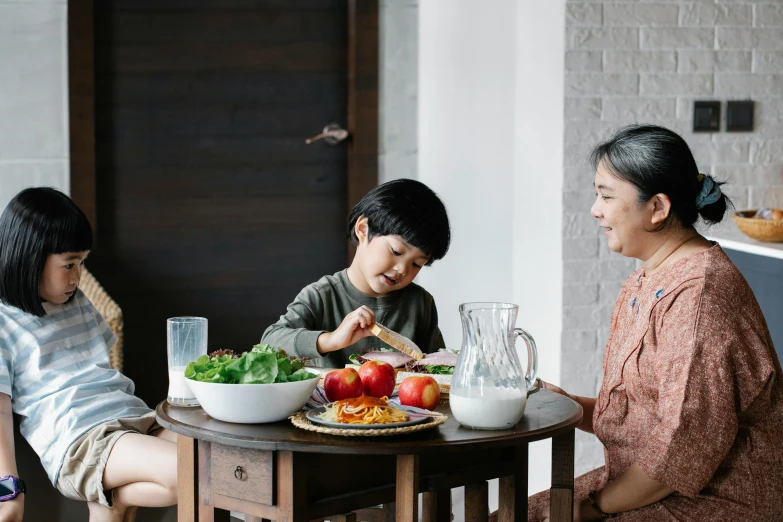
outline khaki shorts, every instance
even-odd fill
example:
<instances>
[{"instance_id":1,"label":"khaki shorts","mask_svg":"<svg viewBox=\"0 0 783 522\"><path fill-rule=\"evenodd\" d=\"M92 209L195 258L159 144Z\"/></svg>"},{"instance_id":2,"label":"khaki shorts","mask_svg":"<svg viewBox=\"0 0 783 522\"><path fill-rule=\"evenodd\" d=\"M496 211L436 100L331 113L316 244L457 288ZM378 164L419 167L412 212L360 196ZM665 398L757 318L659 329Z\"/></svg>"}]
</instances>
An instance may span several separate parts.
<instances>
[{"instance_id":1,"label":"khaki shorts","mask_svg":"<svg viewBox=\"0 0 783 522\"><path fill-rule=\"evenodd\" d=\"M149 434L162 427L157 423L154 410L144 416L118 419L101 424L90 429L71 445L65 455L56 486L59 491L68 498L99 503L107 507L112 507L111 492L105 491L102 483L105 466L113 446L121 436L127 433Z\"/></svg>"}]
</instances>

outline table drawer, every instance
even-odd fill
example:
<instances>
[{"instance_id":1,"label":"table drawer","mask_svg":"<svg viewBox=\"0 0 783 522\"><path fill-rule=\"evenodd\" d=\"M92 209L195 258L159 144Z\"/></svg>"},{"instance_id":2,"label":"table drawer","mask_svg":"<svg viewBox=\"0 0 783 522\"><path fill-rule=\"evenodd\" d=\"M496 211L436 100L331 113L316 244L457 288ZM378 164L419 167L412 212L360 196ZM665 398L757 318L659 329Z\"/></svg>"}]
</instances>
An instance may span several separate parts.
<instances>
[{"instance_id":1,"label":"table drawer","mask_svg":"<svg viewBox=\"0 0 783 522\"><path fill-rule=\"evenodd\" d=\"M273 452L247 449L228 446L212 443L211 448L210 481L212 492L216 494L268 505L274 505L274 475Z\"/></svg>"}]
</instances>

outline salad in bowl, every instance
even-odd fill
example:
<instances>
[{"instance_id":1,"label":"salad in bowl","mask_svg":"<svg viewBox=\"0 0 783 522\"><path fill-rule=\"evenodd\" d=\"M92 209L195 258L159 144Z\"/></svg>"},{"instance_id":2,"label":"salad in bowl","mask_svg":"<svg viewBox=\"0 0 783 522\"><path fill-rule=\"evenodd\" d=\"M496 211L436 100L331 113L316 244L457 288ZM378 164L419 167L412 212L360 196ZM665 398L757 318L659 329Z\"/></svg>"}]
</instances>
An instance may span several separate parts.
<instances>
[{"instance_id":1,"label":"salad in bowl","mask_svg":"<svg viewBox=\"0 0 783 522\"><path fill-rule=\"evenodd\" d=\"M205 412L217 420L238 423L269 423L283 420L303 407L317 385L319 375L306 371L304 359L288 356L285 351L266 344L259 344L239 356L228 350L219 350L189 363L185 371L186 381Z\"/></svg>"}]
</instances>

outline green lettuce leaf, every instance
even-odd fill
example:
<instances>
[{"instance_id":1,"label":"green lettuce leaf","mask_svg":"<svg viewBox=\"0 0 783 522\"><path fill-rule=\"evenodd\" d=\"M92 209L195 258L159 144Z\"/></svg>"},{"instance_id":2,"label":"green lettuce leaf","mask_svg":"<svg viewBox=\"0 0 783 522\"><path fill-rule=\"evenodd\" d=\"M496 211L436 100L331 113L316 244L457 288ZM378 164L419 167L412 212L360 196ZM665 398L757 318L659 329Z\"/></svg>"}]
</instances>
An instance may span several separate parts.
<instances>
[{"instance_id":1,"label":"green lettuce leaf","mask_svg":"<svg viewBox=\"0 0 783 522\"><path fill-rule=\"evenodd\" d=\"M424 365L424 368L431 374L453 375L454 370L454 366L436 365Z\"/></svg>"},{"instance_id":2,"label":"green lettuce leaf","mask_svg":"<svg viewBox=\"0 0 783 522\"><path fill-rule=\"evenodd\" d=\"M260 353L251 351L247 353L227 366L226 369L236 383L247 384L266 384L275 382L278 373L277 358L273 353Z\"/></svg>"},{"instance_id":3,"label":"green lettuce leaf","mask_svg":"<svg viewBox=\"0 0 783 522\"><path fill-rule=\"evenodd\" d=\"M314 375L303 368L296 371L289 376L288 377L288 382L301 381L307 380L313 377Z\"/></svg>"},{"instance_id":4,"label":"green lettuce leaf","mask_svg":"<svg viewBox=\"0 0 783 522\"><path fill-rule=\"evenodd\" d=\"M207 355L200 356L197 360L189 363L185 371L185 378L205 382L236 384L266 384L307 380L318 376L304 370L304 361L299 358L289 358L284 351L265 344L259 344L237 358L227 355L211 358Z\"/></svg>"}]
</instances>

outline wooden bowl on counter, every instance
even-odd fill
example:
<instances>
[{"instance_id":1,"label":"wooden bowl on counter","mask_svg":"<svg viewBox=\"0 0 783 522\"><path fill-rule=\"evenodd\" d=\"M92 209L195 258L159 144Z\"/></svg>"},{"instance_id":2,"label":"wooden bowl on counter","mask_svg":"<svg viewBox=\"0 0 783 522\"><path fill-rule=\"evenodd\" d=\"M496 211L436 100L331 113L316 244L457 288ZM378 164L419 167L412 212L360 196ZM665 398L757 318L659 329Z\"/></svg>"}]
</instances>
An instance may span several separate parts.
<instances>
[{"instance_id":1,"label":"wooden bowl on counter","mask_svg":"<svg viewBox=\"0 0 783 522\"><path fill-rule=\"evenodd\" d=\"M765 242L783 242L783 219L771 219L755 218L756 210L736 211L732 216L740 231L750 238Z\"/></svg>"}]
</instances>

